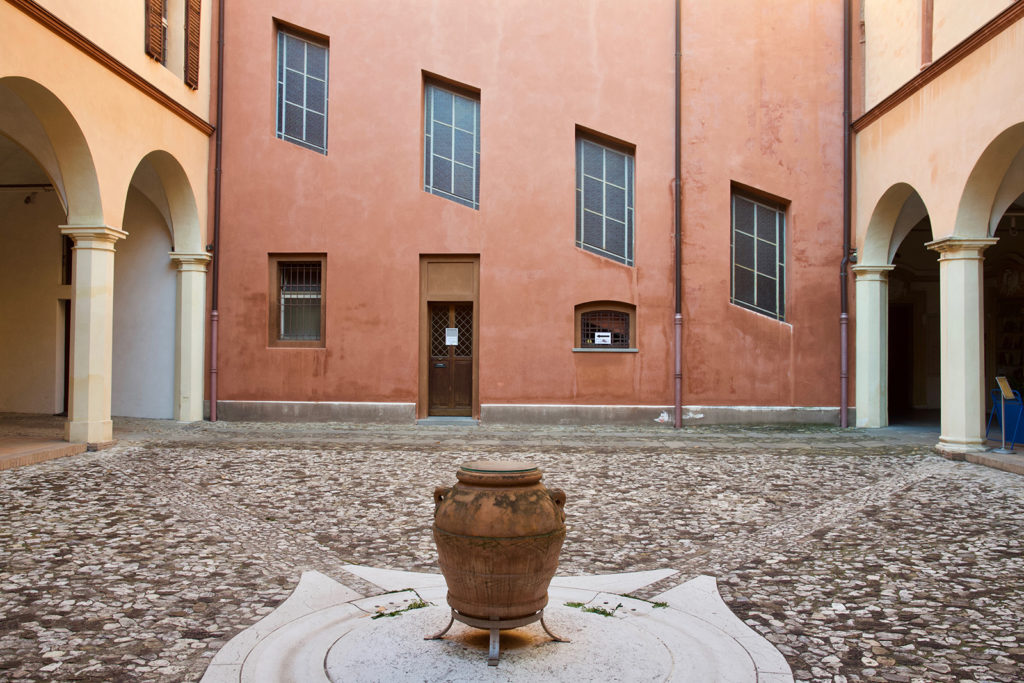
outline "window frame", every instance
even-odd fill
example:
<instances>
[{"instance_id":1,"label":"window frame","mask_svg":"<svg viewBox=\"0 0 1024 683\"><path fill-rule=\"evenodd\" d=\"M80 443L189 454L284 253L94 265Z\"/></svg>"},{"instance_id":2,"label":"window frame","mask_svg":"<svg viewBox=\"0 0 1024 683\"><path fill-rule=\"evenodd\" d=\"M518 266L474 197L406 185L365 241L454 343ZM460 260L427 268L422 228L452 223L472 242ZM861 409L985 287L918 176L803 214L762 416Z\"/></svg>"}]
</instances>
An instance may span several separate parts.
<instances>
[{"instance_id":1,"label":"window frame","mask_svg":"<svg viewBox=\"0 0 1024 683\"><path fill-rule=\"evenodd\" d=\"M781 322L786 322L786 251L787 247L786 230L788 222L789 201L733 184L730 195L730 303ZM737 229L736 200L746 201L754 205L753 233ZM754 264L752 268L737 262L737 232L753 239L753 254ZM737 270L754 272L753 302L737 297ZM775 281L775 306L771 308L758 304L758 281L761 276ZM774 214L774 241L765 240L759 233L758 213L757 206L770 211ZM774 256L774 274L759 269L759 247L762 243L772 245Z\"/></svg>"},{"instance_id":2,"label":"window frame","mask_svg":"<svg viewBox=\"0 0 1024 683\"><path fill-rule=\"evenodd\" d=\"M482 121L481 92L476 89L425 75L423 82L423 179L423 188L426 193L446 199L475 210L480 210L481 147ZM453 99L451 124L433 118L432 94L435 89L450 94L455 98L471 101L474 105L473 158L472 178L473 186L473 197L468 199L454 193L455 188L454 181L456 165L467 167L465 163L455 159L455 133L457 129L464 133L471 132L457 126L455 118L455 100ZM451 163L452 193L434 186L433 169L435 156ZM434 153L434 143L437 138L435 128L438 123L452 127L451 156L449 157Z\"/></svg>"},{"instance_id":3,"label":"window frame","mask_svg":"<svg viewBox=\"0 0 1024 683\"><path fill-rule=\"evenodd\" d=\"M326 254L306 253L292 254L268 254L269 269L268 298L268 346L272 348L325 348L326 316ZM284 264L297 264L299 263L318 263L320 268L320 321L319 338L314 340L281 339L281 309L280 266Z\"/></svg>"},{"instance_id":4,"label":"window frame","mask_svg":"<svg viewBox=\"0 0 1024 683\"><path fill-rule=\"evenodd\" d=\"M620 353L635 353L639 351L637 343L637 314L635 305L617 301L604 300L602 301L593 301L576 305L574 309L574 341L573 352ZM583 316L594 312L607 311L628 315L628 345L624 347L586 345L582 337L582 324Z\"/></svg>"},{"instance_id":5,"label":"window frame","mask_svg":"<svg viewBox=\"0 0 1024 683\"><path fill-rule=\"evenodd\" d=\"M319 153L324 155L328 155L329 139L329 116L330 46L327 38L281 23L276 23L276 30L275 92L274 96L275 108L275 134L276 138ZM324 70L323 79L311 74L308 68L308 47L304 56L303 72L287 67L286 38L291 38L324 51ZM323 82L323 112L307 107L306 88L309 78ZM307 132L308 113L323 115L323 146L309 142ZM287 134L286 125L287 117L286 110L288 105L300 107L302 114L302 138ZM303 98L302 104L287 101L287 72L301 73Z\"/></svg>"},{"instance_id":6,"label":"window frame","mask_svg":"<svg viewBox=\"0 0 1024 683\"><path fill-rule=\"evenodd\" d=\"M629 267L635 267L636 229L635 225L636 201L636 159L635 146L587 131L577 127L575 141L575 195L576 199L575 216L575 247ZM598 177L585 172L584 153L587 144L602 148L602 176ZM619 186L608 180L607 156L609 152L623 156L626 160L624 164L624 187ZM585 240L586 213L601 216L602 244L598 246ZM609 220L623 225L623 255L608 249L607 229ZM623 220L608 216L607 200L609 186L623 191ZM587 201L586 188L588 178L599 182L601 189L601 214L586 208Z\"/></svg>"}]
</instances>

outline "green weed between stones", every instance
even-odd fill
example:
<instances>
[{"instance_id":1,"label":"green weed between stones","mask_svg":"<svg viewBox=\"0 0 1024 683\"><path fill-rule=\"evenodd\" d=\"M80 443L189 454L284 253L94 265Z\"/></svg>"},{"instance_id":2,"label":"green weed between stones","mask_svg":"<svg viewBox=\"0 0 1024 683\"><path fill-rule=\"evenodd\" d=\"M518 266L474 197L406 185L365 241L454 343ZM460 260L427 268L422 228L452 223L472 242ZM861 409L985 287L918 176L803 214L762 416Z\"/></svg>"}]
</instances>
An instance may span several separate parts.
<instances>
[{"instance_id":1,"label":"green weed between stones","mask_svg":"<svg viewBox=\"0 0 1024 683\"><path fill-rule=\"evenodd\" d=\"M404 607L388 612L379 612L371 617L371 619L376 619L384 617L393 617L412 610L432 606L432 603L430 603L417 596L417 599L411 602ZM389 593L394 593L403 592L410 589L405 589L402 591L392 591Z\"/></svg>"},{"instance_id":2,"label":"green weed between stones","mask_svg":"<svg viewBox=\"0 0 1024 683\"><path fill-rule=\"evenodd\" d=\"M648 603L655 608L668 608L668 602L657 602L653 601L637 596L630 594L625 594L625 598L626 597Z\"/></svg>"},{"instance_id":3,"label":"green weed between stones","mask_svg":"<svg viewBox=\"0 0 1024 683\"><path fill-rule=\"evenodd\" d=\"M582 609L580 610L584 612L597 614L608 617L613 616L616 611L623 606L620 602L616 607L609 611L608 609L599 606L593 607L586 607L585 603L575 602L565 602L565 606Z\"/></svg>"}]
</instances>

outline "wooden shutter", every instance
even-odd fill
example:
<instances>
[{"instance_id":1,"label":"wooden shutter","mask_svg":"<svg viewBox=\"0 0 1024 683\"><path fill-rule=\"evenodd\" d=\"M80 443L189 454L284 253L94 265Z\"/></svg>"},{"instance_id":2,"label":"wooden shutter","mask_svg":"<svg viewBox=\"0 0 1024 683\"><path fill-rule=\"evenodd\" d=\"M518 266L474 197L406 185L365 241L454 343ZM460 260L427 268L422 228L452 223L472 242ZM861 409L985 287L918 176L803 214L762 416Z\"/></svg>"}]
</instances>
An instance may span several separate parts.
<instances>
[{"instance_id":1,"label":"wooden shutter","mask_svg":"<svg viewBox=\"0 0 1024 683\"><path fill-rule=\"evenodd\" d=\"M187 85L193 89L197 89L199 84L199 68L201 24L200 20L201 0L187 0L185 19L185 36L186 42L185 49L184 80Z\"/></svg>"},{"instance_id":2,"label":"wooden shutter","mask_svg":"<svg viewBox=\"0 0 1024 683\"><path fill-rule=\"evenodd\" d=\"M164 50L163 40L163 10L164 0L146 0L145 5L146 24L145 41L145 51L148 56L162 62Z\"/></svg>"}]
</instances>

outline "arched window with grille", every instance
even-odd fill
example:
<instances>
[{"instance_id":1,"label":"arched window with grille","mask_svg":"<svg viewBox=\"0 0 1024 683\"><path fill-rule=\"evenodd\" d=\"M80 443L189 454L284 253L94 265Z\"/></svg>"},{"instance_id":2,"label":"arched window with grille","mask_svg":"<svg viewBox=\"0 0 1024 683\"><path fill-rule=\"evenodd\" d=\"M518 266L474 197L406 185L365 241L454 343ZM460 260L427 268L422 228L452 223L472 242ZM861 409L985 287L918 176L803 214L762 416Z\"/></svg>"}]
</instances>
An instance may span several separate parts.
<instances>
[{"instance_id":1,"label":"arched window with grille","mask_svg":"<svg viewBox=\"0 0 1024 683\"><path fill-rule=\"evenodd\" d=\"M596 301L575 306L575 336L574 351L636 351L636 323L635 306L621 302L609 301Z\"/></svg>"}]
</instances>

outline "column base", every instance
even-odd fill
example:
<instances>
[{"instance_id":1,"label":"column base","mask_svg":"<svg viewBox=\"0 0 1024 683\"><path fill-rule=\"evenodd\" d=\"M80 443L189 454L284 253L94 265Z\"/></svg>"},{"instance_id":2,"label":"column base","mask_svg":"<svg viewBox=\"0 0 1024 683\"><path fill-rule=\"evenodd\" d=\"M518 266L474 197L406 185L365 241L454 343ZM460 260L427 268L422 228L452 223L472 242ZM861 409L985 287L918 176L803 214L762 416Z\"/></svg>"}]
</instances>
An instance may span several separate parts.
<instances>
[{"instance_id":1,"label":"column base","mask_svg":"<svg viewBox=\"0 0 1024 683\"><path fill-rule=\"evenodd\" d=\"M951 456L960 455L973 452L980 452L985 450L985 441L982 439L958 439L951 437L940 436L938 444L936 444L935 449L942 454L948 454ZM950 459L964 459L954 457Z\"/></svg>"},{"instance_id":2,"label":"column base","mask_svg":"<svg viewBox=\"0 0 1024 683\"><path fill-rule=\"evenodd\" d=\"M69 420L65 425L65 437L67 441L74 443L106 443L112 441L112 420L103 420L90 422Z\"/></svg>"}]
</instances>

